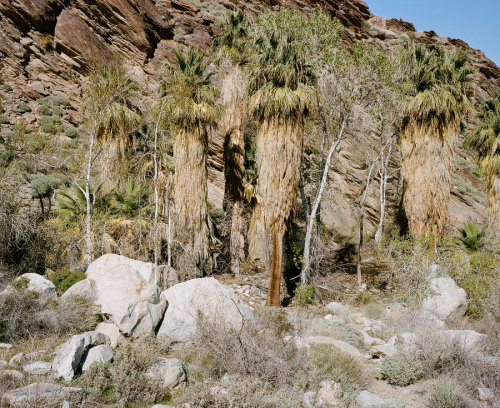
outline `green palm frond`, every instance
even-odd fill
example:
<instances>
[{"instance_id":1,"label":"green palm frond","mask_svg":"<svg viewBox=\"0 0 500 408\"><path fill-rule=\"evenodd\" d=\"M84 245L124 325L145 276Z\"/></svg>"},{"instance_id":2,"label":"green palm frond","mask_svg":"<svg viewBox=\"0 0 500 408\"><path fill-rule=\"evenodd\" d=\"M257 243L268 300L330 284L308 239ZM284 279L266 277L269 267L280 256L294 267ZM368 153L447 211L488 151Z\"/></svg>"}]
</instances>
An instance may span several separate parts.
<instances>
[{"instance_id":1,"label":"green palm frond","mask_svg":"<svg viewBox=\"0 0 500 408\"><path fill-rule=\"evenodd\" d=\"M131 108L128 103L124 103L114 102L104 113L100 124L98 128L97 135L99 143L102 145L128 134L135 129L138 129L141 124L141 115Z\"/></svg>"},{"instance_id":2,"label":"green palm frond","mask_svg":"<svg viewBox=\"0 0 500 408\"><path fill-rule=\"evenodd\" d=\"M483 226L472 221L468 221L464 224L463 228L459 228L460 235L459 238L460 242L467 248L473 250L477 250L484 246L485 242L486 232L486 227Z\"/></svg>"},{"instance_id":3,"label":"green palm frond","mask_svg":"<svg viewBox=\"0 0 500 408\"><path fill-rule=\"evenodd\" d=\"M78 223L86 216L86 198L84 192L76 186L73 186L70 190L58 192L56 199L58 204L58 213L61 218L70 224ZM103 193L100 187L94 191L92 190L90 194L90 200L91 204L94 203L94 194L95 196L95 200L94 211L98 210L100 211L105 210L108 206L109 197Z\"/></svg>"},{"instance_id":4,"label":"green palm frond","mask_svg":"<svg viewBox=\"0 0 500 408\"><path fill-rule=\"evenodd\" d=\"M176 54L177 68L169 64L166 65L168 80L162 86L162 91L168 94L170 98L167 108L169 120L173 122L174 126L187 129L200 128L215 126L217 118L220 116L221 108L217 101L218 95L218 88L211 82L212 73L208 71L208 63L205 61L204 54L200 51L190 47L186 57L177 49Z\"/></svg>"},{"instance_id":5,"label":"green palm frond","mask_svg":"<svg viewBox=\"0 0 500 408\"><path fill-rule=\"evenodd\" d=\"M221 33L214 38L213 43L214 47L221 53L230 57L234 63L241 64L248 62L249 53L248 40L249 33L248 22L246 15L243 12L239 11L230 13L227 15L221 27Z\"/></svg>"},{"instance_id":6,"label":"green palm frond","mask_svg":"<svg viewBox=\"0 0 500 408\"><path fill-rule=\"evenodd\" d=\"M114 188L113 195L114 201L111 207L112 212L115 214L122 215L133 218L138 215L140 211L144 212L151 208L150 198L151 194L151 189L146 183L142 183L133 178L129 178L121 190Z\"/></svg>"}]
</instances>

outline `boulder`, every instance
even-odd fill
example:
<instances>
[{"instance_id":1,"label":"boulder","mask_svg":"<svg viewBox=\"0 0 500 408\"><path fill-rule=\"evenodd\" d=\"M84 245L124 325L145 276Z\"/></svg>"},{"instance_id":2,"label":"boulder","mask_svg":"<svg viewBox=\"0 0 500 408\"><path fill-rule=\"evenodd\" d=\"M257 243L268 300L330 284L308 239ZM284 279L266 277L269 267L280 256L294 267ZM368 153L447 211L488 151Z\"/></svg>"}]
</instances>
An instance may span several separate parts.
<instances>
[{"instance_id":1,"label":"boulder","mask_svg":"<svg viewBox=\"0 0 500 408\"><path fill-rule=\"evenodd\" d=\"M90 285L90 282L87 278L76 283L69 288L61 295L61 299L66 299L73 296L79 296L87 298L91 301L95 301L95 295Z\"/></svg>"},{"instance_id":2,"label":"boulder","mask_svg":"<svg viewBox=\"0 0 500 408\"><path fill-rule=\"evenodd\" d=\"M356 348L350 344L344 341L335 339L330 337L322 336L312 336L314 337L300 338L296 338L296 344L298 348L307 347L311 345L320 344L331 345L343 352L350 355L355 358L362 359L368 358Z\"/></svg>"},{"instance_id":3,"label":"boulder","mask_svg":"<svg viewBox=\"0 0 500 408\"><path fill-rule=\"evenodd\" d=\"M85 395L85 391L83 388L71 387L65 387L51 383L32 383L30 385L5 392L2 398L2 403L12 407L41 407L49 405L60 404L65 400L77 401L82 399Z\"/></svg>"},{"instance_id":4,"label":"boulder","mask_svg":"<svg viewBox=\"0 0 500 408\"><path fill-rule=\"evenodd\" d=\"M410 332L404 332L392 337L388 342L389 343L393 344L396 349L401 352L408 353L415 353L420 350L421 346L418 336L414 333Z\"/></svg>"},{"instance_id":5,"label":"boulder","mask_svg":"<svg viewBox=\"0 0 500 408\"><path fill-rule=\"evenodd\" d=\"M0 379L10 378L11 379L15 380L22 381L24 378L23 374L20 371L16 370L3 370L1 371L0 372Z\"/></svg>"},{"instance_id":6,"label":"boulder","mask_svg":"<svg viewBox=\"0 0 500 408\"><path fill-rule=\"evenodd\" d=\"M466 310L467 302L466 290L459 288L453 279L449 277L440 277L438 278L434 278L429 281L430 288L433 294L425 298L422 303L422 310L423 310L433 313L439 317L439 319L444 320L452 315L457 316L462 316Z\"/></svg>"},{"instance_id":7,"label":"boulder","mask_svg":"<svg viewBox=\"0 0 500 408\"><path fill-rule=\"evenodd\" d=\"M483 387L479 387L477 388L479 400L484 402L493 400L495 396L493 392L490 388Z\"/></svg>"},{"instance_id":8,"label":"boulder","mask_svg":"<svg viewBox=\"0 0 500 408\"><path fill-rule=\"evenodd\" d=\"M385 343L387 344L373 346L370 350L370 354L375 358L388 357L392 356L398 353L397 349L392 344L388 343Z\"/></svg>"},{"instance_id":9,"label":"boulder","mask_svg":"<svg viewBox=\"0 0 500 408\"><path fill-rule=\"evenodd\" d=\"M378 396L366 390L363 390L358 394L357 401L362 408L371 407L376 407L381 406L386 404L390 404L394 402L392 399L385 399Z\"/></svg>"},{"instance_id":10,"label":"boulder","mask_svg":"<svg viewBox=\"0 0 500 408\"><path fill-rule=\"evenodd\" d=\"M102 333L109 337L110 343L111 348L116 348L119 343L124 339L123 335L120 332L118 326L112 323L101 322L97 326L94 331Z\"/></svg>"},{"instance_id":11,"label":"boulder","mask_svg":"<svg viewBox=\"0 0 500 408\"><path fill-rule=\"evenodd\" d=\"M0 360L0 370L1 370L5 369L8 365L9 364L5 361L3 360Z\"/></svg>"},{"instance_id":12,"label":"boulder","mask_svg":"<svg viewBox=\"0 0 500 408\"><path fill-rule=\"evenodd\" d=\"M158 332L158 337L168 337L174 340L184 342L188 341L196 333L198 318L201 317L212 323L222 324L227 328L239 329L244 321L248 321L253 319L251 308L239 300L233 289L220 283L214 277L193 279L174 286L163 292L162 297L167 301L167 308L160 328Z\"/></svg>"},{"instance_id":13,"label":"boulder","mask_svg":"<svg viewBox=\"0 0 500 408\"><path fill-rule=\"evenodd\" d=\"M472 352L476 352L483 351L485 347L484 343L487 337L486 335L477 332L473 330L442 330L439 334L443 339L446 342L452 345L462 347L466 351Z\"/></svg>"},{"instance_id":14,"label":"boulder","mask_svg":"<svg viewBox=\"0 0 500 408\"><path fill-rule=\"evenodd\" d=\"M74 376L80 372L85 360L86 352L92 347L103 344L109 345L109 339L105 334L93 331L74 336L68 341L55 349L55 357L52 364L53 369L57 374L60 377L67 381L71 380Z\"/></svg>"},{"instance_id":15,"label":"boulder","mask_svg":"<svg viewBox=\"0 0 500 408\"><path fill-rule=\"evenodd\" d=\"M95 295L95 301L101 308L102 313L109 315L112 322L116 324L122 333L136 337L150 334L155 330L163 315L166 305L165 299L160 296L160 290L156 283L157 279L151 264L133 260L117 255L108 254L101 257L88 266L87 276Z\"/></svg>"},{"instance_id":16,"label":"boulder","mask_svg":"<svg viewBox=\"0 0 500 408\"><path fill-rule=\"evenodd\" d=\"M33 291L41 295L46 297L53 298L57 297L56 288L54 284L50 281L42 276L38 274L32 273L26 273L16 278L14 282L18 282L22 279L28 279L28 284L25 290Z\"/></svg>"},{"instance_id":17,"label":"boulder","mask_svg":"<svg viewBox=\"0 0 500 408\"><path fill-rule=\"evenodd\" d=\"M324 307L324 312L327 313L334 315L340 315L342 316L347 315L350 313L351 309L347 306L339 302L332 302L328 304Z\"/></svg>"},{"instance_id":18,"label":"boulder","mask_svg":"<svg viewBox=\"0 0 500 408\"><path fill-rule=\"evenodd\" d=\"M160 380L165 388L172 388L176 387L180 384L186 380L186 375L182 363L179 359L174 358L170 359L160 357L155 359L145 374L151 378L155 378Z\"/></svg>"},{"instance_id":19,"label":"boulder","mask_svg":"<svg viewBox=\"0 0 500 408\"><path fill-rule=\"evenodd\" d=\"M31 375L42 375L46 374L50 372L52 368L52 364L48 362L39 361L27 364L22 367L25 372Z\"/></svg>"},{"instance_id":20,"label":"boulder","mask_svg":"<svg viewBox=\"0 0 500 408\"><path fill-rule=\"evenodd\" d=\"M108 345L100 345L93 347L89 350L86 358L84 363L82 367L82 371L86 371L90 369L91 365L94 363L105 363L109 362L113 359L114 355L113 349Z\"/></svg>"}]
</instances>

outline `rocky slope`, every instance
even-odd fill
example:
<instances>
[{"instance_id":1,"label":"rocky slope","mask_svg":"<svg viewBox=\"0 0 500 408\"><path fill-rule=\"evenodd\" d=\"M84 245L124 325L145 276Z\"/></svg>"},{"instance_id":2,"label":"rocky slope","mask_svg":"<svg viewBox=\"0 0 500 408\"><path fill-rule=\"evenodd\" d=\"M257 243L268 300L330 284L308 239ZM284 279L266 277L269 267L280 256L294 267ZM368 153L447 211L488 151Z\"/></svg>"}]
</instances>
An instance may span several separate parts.
<instances>
[{"instance_id":1,"label":"rocky slope","mask_svg":"<svg viewBox=\"0 0 500 408\"><path fill-rule=\"evenodd\" d=\"M156 73L159 62L166 58L171 60L175 49L180 46L193 46L208 48L219 22L228 10L241 9L254 15L265 8L277 9L287 6L307 12L317 6L321 6L345 26L343 41L347 44L363 39L388 50L408 39L442 45L448 48L457 47L466 50L476 70L474 77L475 98L482 99L492 95L500 88L500 69L480 51L471 48L463 41L439 36L433 32L418 32L411 23L372 15L366 3L360 0L297 0L280 2L276 0L256 0L249 2L238 0L99 0L92 2L81 0L0 0L0 38L1 74L5 82L14 88L4 95L6 111L10 124L0 125L5 132L15 123L23 121L31 128L36 128L37 115L15 108L24 102L36 110L35 100L54 93L61 93L69 97L72 105L64 109L63 123L78 126L82 118L78 110L81 99L80 81L89 65L97 61L105 62L117 57L123 60L140 85L143 97L153 96L158 83ZM331 188L322 213L326 226L344 237L355 236L358 213L354 205L364 187L367 163L376 144L372 136L364 135L363 149L348 141L344 142L330 174ZM473 158L462 152L458 158L450 208L450 225L456 227L470 217L480 221L486 218L484 185L474 173ZM217 207L221 206L223 192L222 143L214 137L211 141L210 174L210 199ZM367 233L373 232L378 220L378 180L370 188L367 200ZM399 175L396 171L390 181L388 207L394 209L397 205Z\"/></svg>"}]
</instances>

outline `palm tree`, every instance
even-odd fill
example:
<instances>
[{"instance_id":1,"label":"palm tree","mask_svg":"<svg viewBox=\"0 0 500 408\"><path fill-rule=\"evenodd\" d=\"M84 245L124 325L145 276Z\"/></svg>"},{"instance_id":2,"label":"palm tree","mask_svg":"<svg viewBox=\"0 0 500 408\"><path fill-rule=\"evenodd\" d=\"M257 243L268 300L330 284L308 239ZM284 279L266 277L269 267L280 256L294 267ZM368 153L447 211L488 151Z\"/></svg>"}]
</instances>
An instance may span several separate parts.
<instances>
[{"instance_id":1,"label":"palm tree","mask_svg":"<svg viewBox=\"0 0 500 408\"><path fill-rule=\"evenodd\" d=\"M210 255L210 233L207 203L207 155L208 129L215 126L221 107L217 104L218 93L217 88L211 81L211 73L207 73L208 64L204 60L204 54L200 51L190 48L185 58L180 51L176 52L177 67L167 66L170 75L164 86L170 97L167 108L168 116L174 131L174 201L175 211L174 216L175 242L179 244L180 248L176 255L176 264L182 280L200 277L212 270L212 263Z\"/></svg>"},{"instance_id":2,"label":"palm tree","mask_svg":"<svg viewBox=\"0 0 500 408\"><path fill-rule=\"evenodd\" d=\"M258 126L256 145L256 162L258 170L258 177L254 195L256 203L251 217L249 233L249 256L254 259L259 258L269 267L269 236L273 236L271 276L267 305L278 306L280 301L280 284L283 260L283 239L286 229L286 224L291 212L297 193L304 131L304 121L308 114L314 99L314 86L315 79L311 66L307 64L301 44L296 38L291 30L282 30L272 13L264 13L257 22L253 34L253 55L255 67L250 81L251 104Z\"/></svg>"},{"instance_id":3,"label":"palm tree","mask_svg":"<svg viewBox=\"0 0 500 408\"><path fill-rule=\"evenodd\" d=\"M476 148L479 154L480 166L482 172L486 175L489 210L489 220L495 232L500 235L500 92L496 97L484 103L482 111L478 116L479 124L468 138L467 142L469 146Z\"/></svg>"},{"instance_id":4,"label":"palm tree","mask_svg":"<svg viewBox=\"0 0 500 408\"><path fill-rule=\"evenodd\" d=\"M455 143L460 130L461 116L468 106L468 94L470 87L470 69L465 53L458 51L451 53L440 48L430 49L422 45L410 48L410 68L409 83L411 90L411 95L403 116L400 141L402 165L403 193L403 204L408 220L410 232L413 236L430 236L432 248L436 245L446 224L451 186L451 174L453 169Z\"/></svg>"},{"instance_id":5,"label":"palm tree","mask_svg":"<svg viewBox=\"0 0 500 408\"><path fill-rule=\"evenodd\" d=\"M245 155L244 134L246 122L245 103L247 95L247 78L242 66L247 63L248 35L248 22L244 13L239 12L228 15L222 27L222 31L214 40L214 46L217 47L218 60L223 72L221 88L221 99L225 112L219 126L224 142L224 168L225 178L224 209L230 214L231 220L230 247L230 265L232 273L239 274L240 264L244 259L244 250L245 244L243 226L244 175L245 169Z\"/></svg>"}]
</instances>

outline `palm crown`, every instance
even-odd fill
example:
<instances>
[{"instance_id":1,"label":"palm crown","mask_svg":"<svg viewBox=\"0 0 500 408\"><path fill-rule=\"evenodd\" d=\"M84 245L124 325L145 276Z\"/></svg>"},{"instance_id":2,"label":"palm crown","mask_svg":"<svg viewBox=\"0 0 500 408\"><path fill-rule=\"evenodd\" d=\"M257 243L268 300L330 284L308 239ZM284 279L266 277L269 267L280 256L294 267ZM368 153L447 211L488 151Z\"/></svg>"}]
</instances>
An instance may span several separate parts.
<instances>
[{"instance_id":1,"label":"palm crown","mask_svg":"<svg viewBox=\"0 0 500 408\"><path fill-rule=\"evenodd\" d=\"M221 33L214 38L213 45L221 52L229 56L234 63L244 63L248 61L248 21L246 15L240 11L239 12L231 13L227 15L221 29Z\"/></svg>"},{"instance_id":2,"label":"palm crown","mask_svg":"<svg viewBox=\"0 0 500 408\"><path fill-rule=\"evenodd\" d=\"M175 126L187 129L202 128L215 125L215 122L219 114L220 108L217 102L218 92L217 88L211 81L212 73L207 72L208 64L204 59L204 54L196 49L190 48L185 58L179 50L175 52L177 67L167 65L169 77L167 81L163 86L163 91L167 91L169 98L168 109L171 119Z\"/></svg>"},{"instance_id":3,"label":"palm crown","mask_svg":"<svg viewBox=\"0 0 500 408\"><path fill-rule=\"evenodd\" d=\"M434 129L443 130L449 126L456 127L460 126L460 116L468 107L468 96L470 92L470 75L473 71L469 66L466 54L461 51L447 52L440 48L430 49L423 45L410 47L410 59L411 69L409 77L410 92L412 97L407 106L404 125L415 123Z\"/></svg>"}]
</instances>

